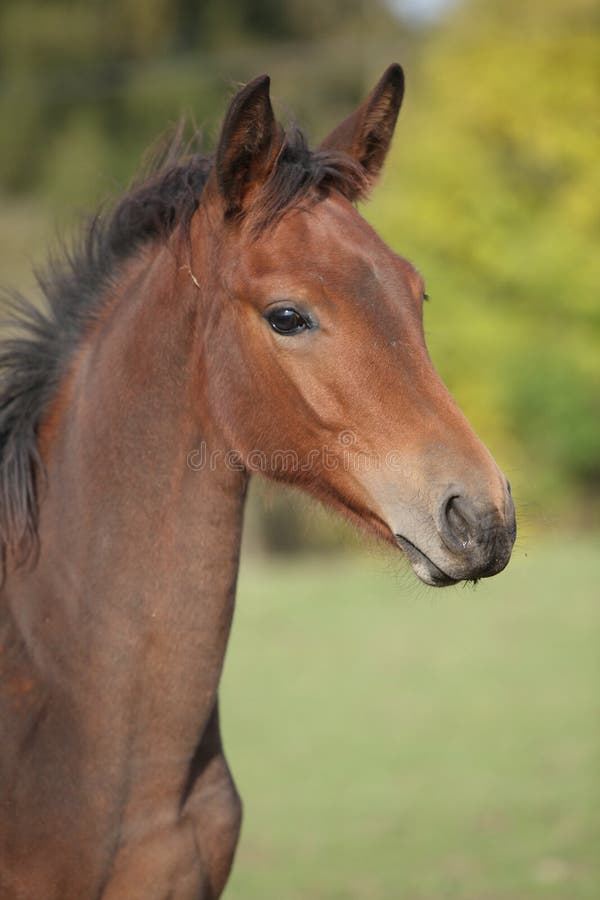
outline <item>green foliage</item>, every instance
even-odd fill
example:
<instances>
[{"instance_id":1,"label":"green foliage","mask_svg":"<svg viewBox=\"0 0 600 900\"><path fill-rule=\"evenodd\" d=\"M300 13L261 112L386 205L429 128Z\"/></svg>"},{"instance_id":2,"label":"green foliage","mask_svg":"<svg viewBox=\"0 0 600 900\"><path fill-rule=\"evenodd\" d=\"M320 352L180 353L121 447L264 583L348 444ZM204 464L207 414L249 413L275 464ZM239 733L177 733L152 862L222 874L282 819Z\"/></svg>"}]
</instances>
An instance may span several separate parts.
<instances>
[{"instance_id":1,"label":"green foliage","mask_svg":"<svg viewBox=\"0 0 600 900\"><path fill-rule=\"evenodd\" d=\"M353 50L358 35L367 23L385 58L394 54L386 49L403 31L382 0L333 0L325 4L318 0L201 0L13 0L0 4L0 118L4 124L0 146L0 189L13 195L36 191L57 200L56 161L47 162L49 156L57 156L68 139L71 175L65 202L76 196L89 201L91 169L122 181L132 172L142 149L183 112L193 112L195 120L214 129L235 83L245 81L268 68L278 81L278 94L308 123L319 121L346 96L357 102L363 87L364 64L358 65ZM90 141L96 148L89 157Z\"/></svg>"},{"instance_id":2,"label":"green foliage","mask_svg":"<svg viewBox=\"0 0 600 900\"><path fill-rule=\"evenodd\" d=\"M559 357L551 360L537 352L518 361L509 376L509 412L518 432L538 466L551 467L569 478L583 491L600 490L600 394L572 363Z\"/></svg>"},{"instance_id":3,"label":"green foliage","mask_svg":"<svg viewBox=\"0 0 600 900\"><path fill-rule=\"evenodd\" d=\"M428 42L408 97L386 181L366 213L400 251L410 254L426 276L433 302L425 313L431 351L442 372L476 426L482 431L508 470L515 466L522 495L551 506L566 492L547 490L554 483L578 488L586 503L598 501L600 356L599 241L600 151L600 36L596 4L580 0L576 4L556 3L466 3Z\"/></svg>"}]
</instances>

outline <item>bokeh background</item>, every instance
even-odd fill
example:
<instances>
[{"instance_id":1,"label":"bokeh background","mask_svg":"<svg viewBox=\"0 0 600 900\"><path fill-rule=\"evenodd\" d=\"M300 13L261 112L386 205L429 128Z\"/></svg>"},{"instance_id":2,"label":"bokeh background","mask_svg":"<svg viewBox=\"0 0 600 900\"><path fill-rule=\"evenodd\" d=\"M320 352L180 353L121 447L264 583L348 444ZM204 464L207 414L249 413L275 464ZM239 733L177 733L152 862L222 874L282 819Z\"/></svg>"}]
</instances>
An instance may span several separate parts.
<instances>
[{"instance_id":1,"label":"bokeh background","mask_svg":"<svg viewBox=\"0 0 600 900\"><path fill-rule=\"evenodd\" d=\"M417 585L396 559L368 547L344 526L296 496L256 484L249 505L238 611L222 689L226 746L248 809L237 865L226 895L230 899L468 900L595 899L599 896L600 796L600 651L600 6L593 0L130 0L6 0L0 6L0 282L36 294L31 265L42 263L54 235L76 229L80 215L127 185L149 145L184 112L202 127L210 150L227 102L238 83L268 71L279 116L301 123L315 142L360 101L391 60L403 63L407 78L406 97L386 173L363 212L394 248L417 265L427 282L426 330L432 358L457 399L510 478L517 504L521 534L508 572L474 589L433 592Z\"/></svg>"}]
</instances>

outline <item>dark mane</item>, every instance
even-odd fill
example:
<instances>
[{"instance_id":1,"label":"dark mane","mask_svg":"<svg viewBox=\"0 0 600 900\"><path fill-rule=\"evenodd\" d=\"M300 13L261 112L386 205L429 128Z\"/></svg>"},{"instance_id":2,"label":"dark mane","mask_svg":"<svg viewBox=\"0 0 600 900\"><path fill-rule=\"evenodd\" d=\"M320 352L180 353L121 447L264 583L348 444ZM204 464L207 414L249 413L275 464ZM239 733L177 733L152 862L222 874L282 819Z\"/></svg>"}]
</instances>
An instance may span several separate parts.
<instances>
[{"instance_id":1,"label":"dark mane","mask_svg":"<svg viewBox=\"0 0 600 900\"><path fill-rule=\"evenodd\" d=\"M4 571L8 556L17 564L24 563L36 548L40 483L43 475L37 442L39 427L84 332L100 309L107 289L119 276L120 265L152 241L164 241L180 225L187 236L190 221L199 204L212 164L212 157L189 152L189 144L182 140L183 129L179 127L175 136L146 173L109 211L101 211L91 218L81 237L58 257L52 258L43 273L36 273L45 306L43 310L19 294L6 295L8 316L4 324L15 334L0 341L0 574ZM328 151L311 152L301 131L292 127L285 135L277 161L265 185L248 214L256 233L270 227L290 208L311 194L318 199L333 189L352 197L365 192L365 171L347 155Z\"/></svg>"}]
</instances>

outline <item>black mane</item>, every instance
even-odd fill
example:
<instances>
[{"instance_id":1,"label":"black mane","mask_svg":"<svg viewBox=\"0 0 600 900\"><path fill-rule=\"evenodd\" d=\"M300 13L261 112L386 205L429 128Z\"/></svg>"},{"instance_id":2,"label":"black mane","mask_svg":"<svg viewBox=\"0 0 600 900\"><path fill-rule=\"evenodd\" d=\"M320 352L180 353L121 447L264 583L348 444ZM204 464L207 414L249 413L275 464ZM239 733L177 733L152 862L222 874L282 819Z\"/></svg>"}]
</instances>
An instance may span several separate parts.
<instances>
[{"instance_id":1,"label":"black mane","mask_svg":"<svg viewBox=\"0 0 600 900\"><path fill-rule=\"evenodd\" d=\"M43 477L37 438L41 422L84 332L100 309L107 289L119 276L120 264L152 241L164 241L179 224L187 231L209 176L213 157L189 152L189 144L183 143L181 127L167 148L155 161L145 178L140 180L110 209L93 215L79 240L51 261L37 279L46 306L43 310L19 294L6 296L9 317L5 324L17 335L0 340L0 575L10 555L16 564L23 563L36 548L40 482ZM333 189L352 197L365 191L365 175L360 166L344 153L310 151L302 133L296 127L288 130L274 168L249 213L257 232L269 227L290 207L298 203L312 191L321 196Z\"/></svg>"}]
</instances>

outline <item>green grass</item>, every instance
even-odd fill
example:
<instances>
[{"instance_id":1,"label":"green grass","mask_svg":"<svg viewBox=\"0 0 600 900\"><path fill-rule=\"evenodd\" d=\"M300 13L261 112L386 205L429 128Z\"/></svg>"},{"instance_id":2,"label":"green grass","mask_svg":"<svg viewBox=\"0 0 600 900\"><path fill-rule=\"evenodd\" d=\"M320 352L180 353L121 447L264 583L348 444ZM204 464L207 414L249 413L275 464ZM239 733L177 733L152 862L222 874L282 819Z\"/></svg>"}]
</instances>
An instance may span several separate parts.
<instances>
[{"instance_id":1,"label":"green grass","mask_svg":"<svg viewBox=\"0 0 600 900\"><path fill-rule=\"evenodd\" d=\"M236 617L222 689L222 714L227 754L245 802L245 820L234 872L226 893L228 900L473 900L596 900L600 895L599 857L600 655L600 554L594 545L571 541L518 552L506 573L473 589L428 590L414 585L410 574L395 575L383 560L347 559L261 563L251 559L243 566Z\"/></svg>"}]
</instances>

